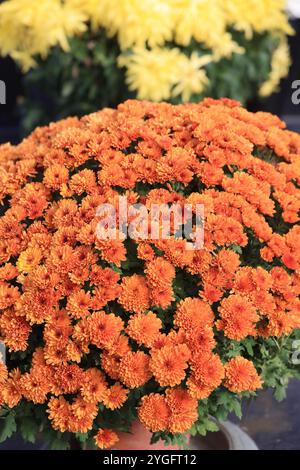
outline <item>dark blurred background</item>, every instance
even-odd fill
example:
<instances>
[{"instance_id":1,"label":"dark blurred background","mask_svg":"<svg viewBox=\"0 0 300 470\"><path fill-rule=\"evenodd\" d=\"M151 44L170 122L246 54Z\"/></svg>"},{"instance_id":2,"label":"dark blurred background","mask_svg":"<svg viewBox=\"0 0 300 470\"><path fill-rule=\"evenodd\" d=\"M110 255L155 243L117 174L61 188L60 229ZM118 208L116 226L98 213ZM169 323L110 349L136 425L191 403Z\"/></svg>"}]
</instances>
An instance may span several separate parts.
<instances>
[{"instance_id":1,"label":"dark blurred background","mask_svg":"<svg viewBox=\"0 0 300 470\"><path fill-rule=\"evenodd\" d=\"M22 98L22 87L21 74L13 61L9 58L0 58L0 80L4 81L6 85L6 104L0 104L0 143L8 141L16 143L20 137L20 133L19 124L20 116L18 116L17 105L17 100Z\"/></svg>"}]
</instances>

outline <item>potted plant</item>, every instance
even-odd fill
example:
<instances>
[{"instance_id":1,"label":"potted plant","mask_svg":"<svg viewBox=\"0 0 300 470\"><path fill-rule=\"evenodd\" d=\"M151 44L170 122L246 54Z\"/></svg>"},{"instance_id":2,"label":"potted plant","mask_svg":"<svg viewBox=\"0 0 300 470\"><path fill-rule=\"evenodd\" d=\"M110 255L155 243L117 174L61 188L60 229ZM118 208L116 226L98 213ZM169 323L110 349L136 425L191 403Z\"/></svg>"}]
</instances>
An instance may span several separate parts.
<instances>
[{"instance_id":1,"label":"potted plant","mask_svg":"<svg viewBox=\"0 0 300 470\"><path fill-rule=\"evenodd\" d=\"M0 436L3 441L17 431L30 442L39 437L53 449L80 446L84 448L135 448L144 428L144 449L153 444L186 445L189 437L218 429L218 424L232 411L241 415L241 401L253 398L262 387L273 387L277 398L282 400L289 377L300 375L295 354L300 324L300 283L299 170L300 136L284 129L284 122L268 113L251 113L232 100L206 99L198 104L175 105L134 100L81 118L69 118L36 130L17 146L6 144L0 146L1 198L0 238L0 335L6 350L6 364L0 364ZM136 430L139 434L128 443L128 432ZM164 232L167 221L169 233Z\"/></svg>"}]
</instances>

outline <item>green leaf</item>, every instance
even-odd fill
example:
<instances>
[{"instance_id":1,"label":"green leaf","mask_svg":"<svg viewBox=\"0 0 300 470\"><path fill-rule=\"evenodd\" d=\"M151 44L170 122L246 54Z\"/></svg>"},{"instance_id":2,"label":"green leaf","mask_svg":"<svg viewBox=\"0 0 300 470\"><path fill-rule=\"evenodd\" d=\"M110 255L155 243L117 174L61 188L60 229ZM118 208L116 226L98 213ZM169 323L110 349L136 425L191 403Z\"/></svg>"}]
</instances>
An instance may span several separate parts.
<instances>
[{"instance_id":1,"label":"green leaf","mask_svg":"<svg viewBox=\"0 0 300 470\"><path fill-rule=\"evenodd\" d=\"M74 87L74 84L71 82L65 82L63 86L61 91L61 95L64 97L67 97L71 95L73 91Z\"/></svg>"},{"instance_id":2,"label":"green leaf","mask_svg":"<svg viewBox=\"0 0 300 470\"><path fill-rule=\"evenodd\" d=\"M122 274L122 270L115 265L116 264L111 263L110 265L111 269L119 274Z\"/></svg>"},{"instance_id":3,"label":"green leaf","mask_svg":"<svg viewBox=\"0 0 300 470\"><path fill-rule=\"evenodd\" d=\"M197 423L196 428L197 434L201 434L199 435L204 436L207 434L207 428L205 424L205 423L201 422L203 423Z\"/></svg>"},{"instance_id":4,"label":"green leaf","mask_svg":"<svg viewBox=\"0 0 300 470\"><path fill-rule=\"evenodd\" d=\"M231 247L233 251L239 254L242 254L242 249L239 245L235 244L232 244Z\"/></svg>"},{"instance_id":5,"label":"green leaf","mask_svg":"<svg viewBox=\"0 0 300 470\"><path fill-rule=\"evenodd\" d=\"M247 340L244 341L244 346L249 356L253 356L253 348L251 342Z\"/></svg>"},{"instance_id":6,"label":"green leaf","mask_svg":"<svg viewBox=\"0 0 300 470\"><path fill-rule=\"evenodd\" d=\"M0 409L0 418L6 417L8 415L9 411L9 409L4 406L3 405Z\"/></svg>"},{"instance_id":7,"label":"green leaf","mask_svg":"<svg viewBox=\"0 0 300 470\"><path fill-rule=\"evenodd\" d=\"M16 425L15 416L14 412L10 412L5 418L1 418L0 421L0 443L1 443L5 441L9 438L15 433L17 429Z\"/></svg>"},{"instance_id":8,"label":"green leaf","mask_svg":"<svg viewBox=\"0 0 300 470\"><path fill-rule=\"evenodd\" d=\"M88 433L77 433L75 434L77 439L78 439L78 441L82 443L88 440L89 438L89 437Z\"/></svg>"},{"instance_id":9,"label":"green leaf","mask_svg":"<svg viewBox=\"0 0 300 470\"><path fill-rule=\"evenodd\" d=\"M229 392L225 391L224 392L220 392L217 399L217 403L221 405L228 406L228 402L230 402L231 398L231 396Z\"/></svg>"},{"instance_id":10,"label":"green leaf","mask_svg":"<svg viewBox=\"0 0 300 470\"><path fill-rule=\"evenodd\" d=\"M286 398L286 387L282 386L277 386L275 390L274 397L275 395L276 400L280 402Z\"/></svg>"},{"instance_id":11,"label":"green leaf","mask_svg":"<svg viewBox=\"0 0 300 470\"><path fill-rule=\"evenodd\" d=\"M214 414L215 418L219 421L223 421L227 419L229 412L225 407L219 407Z\"/></svg>"},{"instance_id":12,"label":"green leaf","mask_svg":"<svg viewBox=\"0 0 300 470\"><path fill-rule=\"evenodd\" d=\"M70 448L70 443L57 438L58 439L54 439L51 443L50 450L69 450Z\"/></svg>"},{"instance_id":13,"label":"green leaf","mask_svg":"<svg viewBox=\"0 0 300 470\"><path fill-rule=\"evenodd\" d=\"M155 444L156 443L160 440L161 436L161 433L157 432L158 433L153 433L151 439L151 444Z\"/></svg>"},{"instance_id":14,"label":"green leaf","mask_svg":"<svg viewBox=\"0 0 300 470\"><path fill-rule=\"evenodd\" d=\"M191 430L191 434L194 435L199 434L203 436L204 436L209 432L215 432L219 430L219 428L216 422L208 417L204 417L199 420L199 421L195 423Z\"/></svg>"},{"instance_id":15,"label":"green leaf","mask_svg":"<svg viewBox=\"0 0 300 470\"><path fill-rule=\"evenodd\" d=\"M215 432L219 431L219 428L216 422L211 420L208 420L207 423L207 431L211 432Z\"/></svg>"},{"instance_id":16,"label":"green leaf","mask_svg":"<svg viewBox=\"0 0 300 470\"><path fill-rule=\"evenodd\" d=\"M95 441L94 437L89 437L85 442L84 447L85 449L92 450L96 450L98 449L96 444Z\"/></svg>"},{"instance_id":17,"label":"green leaf","mask_svg":"<svg viewBox=\"0 0 300 470\"><path fill-rule=\"evenodd\" d=\"M19 429L21 434L24 441L32 443L35 443L36 441L37 436L38 432L38 426L32 418L26 417L22 417L21 420Z\"/></svg>"},{"instance_id":18,"label":"green leaf","mask_svg":"<svg viewBox=\"0 0 300 470\"><path fill-rule=\"evenodd\" d=\"M235 401L232 401L232 410L240 420L242 417L242 413L241 402L237 400L233 400Z\"/></svg>"}]
</instances>

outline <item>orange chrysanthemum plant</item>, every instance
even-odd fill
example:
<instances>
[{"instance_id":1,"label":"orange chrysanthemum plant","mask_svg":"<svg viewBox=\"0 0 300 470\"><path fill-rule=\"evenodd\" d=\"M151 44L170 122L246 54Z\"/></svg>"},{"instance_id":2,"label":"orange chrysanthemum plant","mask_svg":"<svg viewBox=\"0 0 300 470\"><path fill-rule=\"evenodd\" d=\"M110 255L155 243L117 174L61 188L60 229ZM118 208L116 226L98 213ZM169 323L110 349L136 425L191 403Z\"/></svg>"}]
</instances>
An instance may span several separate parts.
<instances>
[{"instance_id":1,"label":"orange chrysanthemum plant","mask_svg":"<svg viewBox=\"0 0 300 470\"><path fill-rule=\"evenodd\" d=\"M118 440L118 431L128 431L137 418L153 435L152 439L183 444L186 435L215 429L215 420L224 419L232 410L240 415L240 403L264 387L273 387L281 399L289 377L299 375L299 356L296 349L300 323L300 136L284 129L284 123L270 113L249 113L235 101L206 99L201 104L175 105L132 101L120 105L117 110L107 109L80 119L70 118L35 131L17 147L7 144L0 146L1 206L0 231L0 338L6 349L6 364L0 364L0 427L2 441L16 430L32 441L40 432L53 448L67 447L75 437L84 447L112 448ZM121 194L132 204L140 203L150 208L153 203L203 204L204 208L204 243L201 249L188 250L186 240L175 232L167 239L118 237L104 240L97 237L97 208L102 204L115 204Z\"/></svg>"}]
</instances>

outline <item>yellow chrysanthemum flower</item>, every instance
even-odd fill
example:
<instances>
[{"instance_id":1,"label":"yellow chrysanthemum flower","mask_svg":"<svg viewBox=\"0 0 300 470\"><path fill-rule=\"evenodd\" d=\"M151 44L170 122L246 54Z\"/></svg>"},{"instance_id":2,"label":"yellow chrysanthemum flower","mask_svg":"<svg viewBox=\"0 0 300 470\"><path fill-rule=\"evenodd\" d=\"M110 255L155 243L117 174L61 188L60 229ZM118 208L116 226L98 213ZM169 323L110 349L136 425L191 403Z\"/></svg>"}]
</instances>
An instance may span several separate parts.
<instances>
[{"instance_id":1,"label":"yellow chrysanthemum flower","mask_svg":"<svg viewBox=\"0 0 300 470\"><path fill-rule=\"evenodd\" d=\"M208 55L200 57L195 51L189 58L177 48L168 49L166 48L155 48L151 50L141 49L135 49L133 54L128 56L124 54L119 60L119 65L127 67L127 80L130 90L136 91L139 99L149 99L153 101L167 100L172 96L177 96L181 95L182 101L188 101L193 93L201 93L208 83L208 79L205 70L202 68L212 60L212 56Z\"/></svg>"},{"instance_id":2,"label":"yellow chrysanthemum flower","mask_svg":"<svg viewBox=\"0 0 300 470\"><path fill-rule=\"evenodd\" d=\"M198 42L205 45L216 53L222 55L219 51L224 50L224 47L234 49L234 43L230 35L226 33L226 18L224 10L220 7L219 0L174 0L175 22L175 38L177 43L186 47L194 39Z\"/></svg>"},{"instance_id":3,"label":"yellow chrysanthemum flower","mask_svg":"<svg viewBox=\"0 0 300 470\"><path fill-rule=\"evenodd\" d=\"M131 55L122 55L119 59L119 66L124 66L127 68L126 81L131 91L136 91L139 99L148 99L155 101L167 100L171 95L172 87L178 82L179 65L182 55L178 48L169 49L165 48L156 48L149 50L142 48L136 48Z\"/></svg>"},{"instance_id":4,"label":"yellow chrysanthemum flower","mask_svg":"<svg viewBox=\"0 0 300 470\"><path fill-rule=\"evenodd\" d=\"M206 55L201 57L195 52L193 52L190 58L182 54L180 61L179 67L180 73L180 78L178 75L178 82L172 91L172 95L175 96L181 95L182 101L185 102L189 101L189 100L193 94L198 94L202 92L209 82L208 78L205 71L203 67L212 61L212 56Z\"/></svg>"},{"instance_id":5,"label":"yellow chrysanthemum flower","mask_svg":"<svg viewBox=\"0 0 300 470\"><path fill-rule=\"evenodd\" d=\"M51 47L58 45L66 51L68 48L68 37L70 37L83 32L86 28L85 22L88 18L77 10L59 0L9 0L0 5L0 54L5 55L9 54L14 58L21 63L25 71L34 64L34 56L39 54L43 57L46 57Z\"/></svg>"},{"instance_id":6,"label":"yellow chrysanthemum flower","mask_svg":"<svg viewBox=\"0 0 300 470\"><path fill-rule=\"evenodd\" d=\"M83 13L91 22L93 29L95 29L101 25L101 0L65 0L66 5L74 9Z\"/></svg>"},{"instance_id":7,"label":"yellow chrysanthemum flower","mask_svg":"<svg viewBox=\"0 0 300 470\"><path fill-rule=\"evenodd\" d=\"M120 46L123 50L133 46L144 46L146 41L150 47L161 45L166 41L172 39L173 31L173 18L171 4L170 0L101 0L100 7L101 24L106 28L110 36L117 34L119 40Z\"/></svg>"},{"instance_id":8,"label":"yellow chrysanthemum flower","mask_svg":"<svg viewBox=\"0 0 300 470\"><path fill-rule=\"evenodd\" d=\"M264 97L268 96L278 89L281 79L285 77L288 73L291 62L289 53L289 49L287 41L285 37L283 37L277 49L274 51L271 64L271 71L268 81L264 82L259 91L259 94Z\"/></svg>"},{"instance_id":9,"label":"yellow chrysanthemum flower","mask_svg":"<svg viewBox=\"0 0 300 470\"><path fill-rule=\"evenodd\" d=\"M235 29L244 31L248 38L252 38L253 31L260 32L268 31L281 32L287 34L292 34L293 30L289 24L287 15L285 11L287 2L286 0L218 0L224 9L227 24L234 26Z\"/></svg>"}]
</instances>

